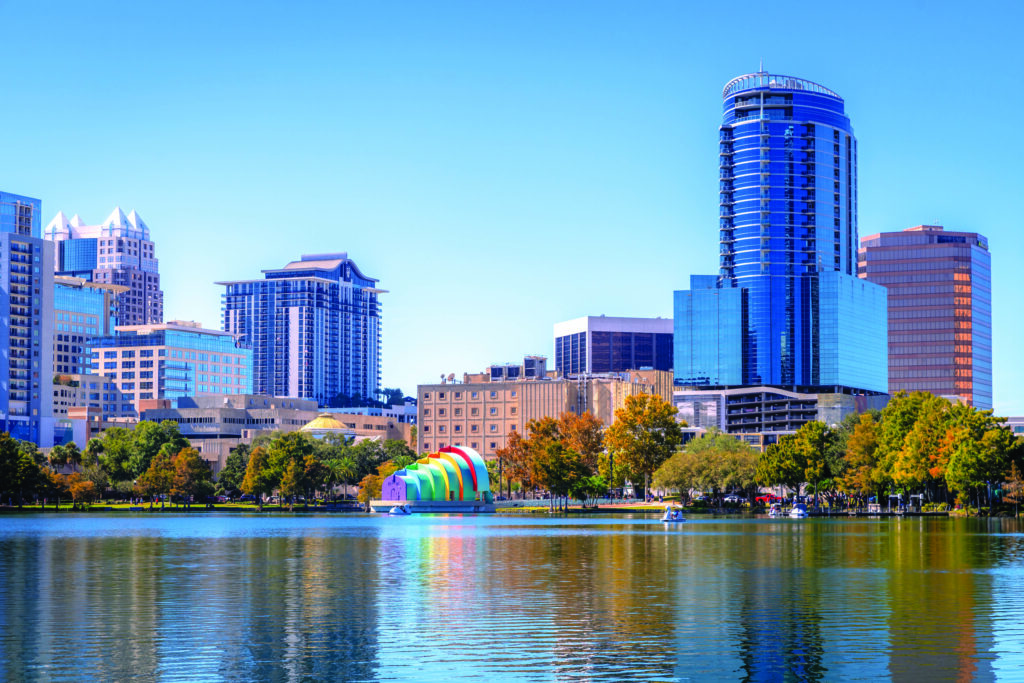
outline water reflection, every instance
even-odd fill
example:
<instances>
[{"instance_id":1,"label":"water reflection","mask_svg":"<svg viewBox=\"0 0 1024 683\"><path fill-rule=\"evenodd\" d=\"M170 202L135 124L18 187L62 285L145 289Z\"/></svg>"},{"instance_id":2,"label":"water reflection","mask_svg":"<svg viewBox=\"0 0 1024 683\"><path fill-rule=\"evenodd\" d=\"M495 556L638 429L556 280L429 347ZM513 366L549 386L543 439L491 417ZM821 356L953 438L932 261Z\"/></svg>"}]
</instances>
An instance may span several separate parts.
<instances>
[{"instance_id":1,"label":"water reflection","mask_svg":"<svg viewBox=\"0 0 1024 683\"><path fill-rule=\"evenodd\" d=\"M513 678L533 680L879 680L994 680L1018 676L1024 636L1020 621L1024 536L1015 520L699 520L673 529L642 518L530 518L417 516L396 520L376 517L141 517L47 515L3 518L0 532L0 680L413 680Z\"/></svg>"}]
</instances>

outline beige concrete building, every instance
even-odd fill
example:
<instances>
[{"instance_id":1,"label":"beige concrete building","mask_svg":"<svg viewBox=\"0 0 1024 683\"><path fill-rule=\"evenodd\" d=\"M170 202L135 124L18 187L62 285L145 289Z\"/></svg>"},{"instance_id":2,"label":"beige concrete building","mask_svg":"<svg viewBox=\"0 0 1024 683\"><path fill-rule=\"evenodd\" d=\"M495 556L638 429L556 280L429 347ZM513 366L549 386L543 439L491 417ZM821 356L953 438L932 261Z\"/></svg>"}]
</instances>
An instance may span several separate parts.
<instances>
[{"instance_id":1,"label":"beige concrete building","mask_svg":"<svg viewBox=\"0 0 1024 683\"><path fill-rule=\"evenodd\" d=\"M522 431L530 420L558 416L565 412L583 413L590 412L608 426L613 421L615 410L623 406L628 395L655 393L656 382L633 381L626 375L615 375L582 377L575 379L500 381L422 385L418 386L418 436L416 449L420 453L432 452L447 446L460 445L471 447L485 457L494 458L497 450L504 447L512 431Z\"/></svg>"}]
</instances>

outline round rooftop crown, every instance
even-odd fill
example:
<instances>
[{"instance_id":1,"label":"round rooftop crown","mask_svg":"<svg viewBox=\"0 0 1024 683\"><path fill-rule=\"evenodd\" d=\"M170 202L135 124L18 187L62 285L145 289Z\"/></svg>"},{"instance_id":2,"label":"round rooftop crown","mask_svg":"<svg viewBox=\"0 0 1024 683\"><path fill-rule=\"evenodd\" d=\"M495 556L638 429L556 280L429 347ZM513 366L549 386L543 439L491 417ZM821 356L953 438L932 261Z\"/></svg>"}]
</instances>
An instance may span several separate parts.
<instances>
[{"instance_id":1,"label":"round rooftop crown","mask_svg":"<svg viewBox=\"0 0 1024 683\"><path fill-rule=\"evenodd\" d=\"M766 72L758 72L737 77L728 82L723 89L723 99L740 91L751 89L775 89L802 90L826 95L842 99L837 93L821 85L805 79L778 74L770 74Z\"/></svg>"},{"instance_id":2,"label":"round rooftop crown","mask_svg":"<svg viewBox=\"0 0 1024 683\"><path fill-rule=\"evenodd\" d=\"M338 420L335 416L330 413L321 413L312 421L300 428L300 431L341 430L345 430L346 426Z\"/></svg>"}]
</instances>

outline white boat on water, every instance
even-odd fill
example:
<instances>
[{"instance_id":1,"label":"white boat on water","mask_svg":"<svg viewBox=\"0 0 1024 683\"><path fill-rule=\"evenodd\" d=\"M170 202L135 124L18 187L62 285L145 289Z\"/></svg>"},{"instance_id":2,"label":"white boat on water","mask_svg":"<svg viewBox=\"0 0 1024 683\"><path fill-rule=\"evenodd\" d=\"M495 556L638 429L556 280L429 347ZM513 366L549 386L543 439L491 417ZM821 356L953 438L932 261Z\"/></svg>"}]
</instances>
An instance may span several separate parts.
<instances>
[{"instance_id":1,"label":"white boat on water","mask_svg":"<svg viewBox=\"0 0 1024 683\"><path fill-rule=\"evenodd\" d=\"M770 507L768 512L768 516L771 517L776 518L784 516L781 504L779 503L773 503Z\"/></svg>"},{"instance_id":2,"label":"white boat on water","mask_svg":"<svg viewBox=\"0 0 1024 683\"><path fill-rule=\"evenodd\" d=\"M389 511L388 515L395 516L403 516L412 514L412 507L408 504L403 504L401 505L393 506Z\"/></svg>"},{"instance_id":3,"label":"white boat on water","mask_svg":"<svg viewBox=\"0 0 1024 683\"><path fill-rule=\"evenodd\" d=\"M675 522L685 522L686 520L680 507L666 506L664 514L660 521L668 523Z\"/></svg>"},{"instance_id":4,"label":"white boat on water","mask_svg":"<svg viewBox=\"0 0 1024 683\"><path fill-rule=\"evenodd\" d=\"M802 519L808 517L808 512L805 504L797 503L792 508L789 513L789 517L795 519Z\"/></svg>"}]
</instances>

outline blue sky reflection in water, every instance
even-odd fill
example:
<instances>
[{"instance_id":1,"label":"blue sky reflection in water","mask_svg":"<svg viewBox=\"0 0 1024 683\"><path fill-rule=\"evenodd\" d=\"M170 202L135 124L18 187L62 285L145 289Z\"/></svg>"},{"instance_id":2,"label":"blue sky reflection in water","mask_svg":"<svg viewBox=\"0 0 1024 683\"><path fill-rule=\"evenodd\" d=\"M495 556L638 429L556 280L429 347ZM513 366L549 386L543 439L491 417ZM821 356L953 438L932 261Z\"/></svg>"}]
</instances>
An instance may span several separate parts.
<instances>
[{"instance_id":1,"label":"blue sky reflection in water","mask_svg":"<svg viewBox=\"0 0 1024 683\"><path fill-rule=\"evenodd\" d=\"M1024 642L1019 589L1024 567L1023 527L1014 520L821 521L698 519L670 529L648 518L449 517L426 516L398 519L363 516L52 515L4 517L0 541L0 679L97 680L559 680L1010 680L1019 675Z\"/></svg>"}]
</instances>

